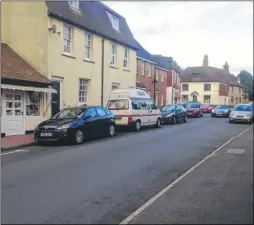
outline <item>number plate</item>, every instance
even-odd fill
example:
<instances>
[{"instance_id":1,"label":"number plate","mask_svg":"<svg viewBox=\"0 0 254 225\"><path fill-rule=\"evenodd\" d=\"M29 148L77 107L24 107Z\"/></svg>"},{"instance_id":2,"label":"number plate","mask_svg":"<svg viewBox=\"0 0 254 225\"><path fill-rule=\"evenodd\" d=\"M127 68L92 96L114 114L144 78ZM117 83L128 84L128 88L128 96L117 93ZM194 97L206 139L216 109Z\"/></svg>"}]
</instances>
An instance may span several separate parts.
<instances>
[{"instance_id":1,"label":"number plate","mask_svg":"<svg viewBox=\"0 0 254 225\"><path fill-rule=\"evenodd\" d=\"M52 135L52 133L41 133L40 136L43 137L51 137Z\"/></svg>"},{"instance_id":2,"label":"number plate","mask_svg":"<svg viewBox=\"0 0 254 225\"><path fill-rule=\"evenodd\" d=\"M186 114L191 115L192 115L192 112L189 112Z\"/></svg>"}]
</instances>

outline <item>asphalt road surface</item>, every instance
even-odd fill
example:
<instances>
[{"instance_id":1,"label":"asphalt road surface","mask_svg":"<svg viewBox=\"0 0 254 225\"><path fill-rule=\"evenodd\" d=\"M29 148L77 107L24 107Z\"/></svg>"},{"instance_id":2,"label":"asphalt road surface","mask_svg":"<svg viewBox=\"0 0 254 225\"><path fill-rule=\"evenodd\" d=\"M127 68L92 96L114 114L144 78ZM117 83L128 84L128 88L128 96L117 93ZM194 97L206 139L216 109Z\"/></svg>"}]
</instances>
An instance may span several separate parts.
<instances>
[{"instance_id":1,"label":"asphalt road surface","mask_svg":"<svg viewBox=\"0 0 254 225\"><path fill-rule=\"evenodd\" d=\"M20 151L7 154L2 153L1 159L2 167L2 189L1 204L2 223L115 223L119 223L153 196L195 164L235 135L246 129L250 125L238 124L229 124L226 118L212 118L208 115L202 118L191 119L185 124L170 125L157 129L146 129L137 133L133 132L121 133L112 139L108 138L90 141L79 146L38 146L28 147Z\"/></svg>"}]
</instances>

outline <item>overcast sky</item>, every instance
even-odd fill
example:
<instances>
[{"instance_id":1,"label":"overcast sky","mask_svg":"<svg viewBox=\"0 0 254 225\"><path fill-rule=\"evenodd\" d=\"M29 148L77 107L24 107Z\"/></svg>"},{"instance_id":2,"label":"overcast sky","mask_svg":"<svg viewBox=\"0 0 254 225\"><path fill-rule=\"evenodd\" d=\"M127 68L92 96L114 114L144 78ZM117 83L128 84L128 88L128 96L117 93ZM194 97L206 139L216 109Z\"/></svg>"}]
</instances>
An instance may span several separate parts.
<instances>
[{"instance_id":1,"label":"overcast sky","mask_svg":"<svg viewBox=\"0 0 254 225\"><path fill-rule=\"evenodd\" d=\"M253 74L253 2L160 2L156 1L146 2L122 2L118 1L114 2L105 1L103 2L120 14L125 17L135 38L152 54L162 54L166 56L172 56L180 66L184 67L202 65L203 56L208 53L209 65L221 68L226 60L230 67L230 71L236 75L239 71L243 69L247 70Z\"/></svg>"}]
</instances>

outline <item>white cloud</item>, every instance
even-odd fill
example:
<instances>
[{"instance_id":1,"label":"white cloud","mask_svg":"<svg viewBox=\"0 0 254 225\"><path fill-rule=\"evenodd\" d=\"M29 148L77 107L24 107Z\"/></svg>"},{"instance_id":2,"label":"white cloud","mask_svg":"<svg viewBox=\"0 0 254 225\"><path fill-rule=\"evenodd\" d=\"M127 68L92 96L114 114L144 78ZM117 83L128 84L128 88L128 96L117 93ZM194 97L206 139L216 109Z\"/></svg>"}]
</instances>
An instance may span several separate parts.
<instances>
[{"instance_id":1,"label":"white cloud","mask_svg":"<svg viewBox=\"0 0 254 225\"><path fill-rule=\"evenodd\" d=\"M135 38L152 54L161 54L171 56L183 67L201 65L204 54L208 54L209 58L209 64L212 66L221 67L227 60L233 73L238 73L241 69L245 69L253 73L253 2L156 2L119 2L103 2L114 10L126 18Z\"/></svg>"}]
</instances>

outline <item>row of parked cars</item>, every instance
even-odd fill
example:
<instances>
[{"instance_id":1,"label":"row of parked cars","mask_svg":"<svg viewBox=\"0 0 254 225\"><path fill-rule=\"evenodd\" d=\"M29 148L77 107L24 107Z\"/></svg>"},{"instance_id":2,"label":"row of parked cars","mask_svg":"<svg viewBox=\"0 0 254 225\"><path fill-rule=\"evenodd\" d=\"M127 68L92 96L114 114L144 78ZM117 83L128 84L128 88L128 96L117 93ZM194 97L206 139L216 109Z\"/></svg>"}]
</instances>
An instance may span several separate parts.
<instances>
[{"instance_id":1,"label":"row of parked cars","mask_svg":"<svg viewBox=\"0 0 254 225\"><path fill-rule=\"evenodd\" d=\"M138 131L143 127L148 126L160 127L162 123L167 124L175 124L178 122L187 122L187 117L203 117L203 112L200 103L189 103L185 105L175 104L166 105L158 109L148 94L144 91L132 88L130 89L119 89L113 90L109 97L107 107L97 106L85 106L73 107L64 109L48 120L44 121L35 128L34 135L35 141L42 142L56 141L64 139L72 141L78 144L82 143L85 138L100 136L115 136L116 126L124 126L131 127L133 130Z\"/></svg>"}]
</instances>

